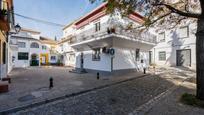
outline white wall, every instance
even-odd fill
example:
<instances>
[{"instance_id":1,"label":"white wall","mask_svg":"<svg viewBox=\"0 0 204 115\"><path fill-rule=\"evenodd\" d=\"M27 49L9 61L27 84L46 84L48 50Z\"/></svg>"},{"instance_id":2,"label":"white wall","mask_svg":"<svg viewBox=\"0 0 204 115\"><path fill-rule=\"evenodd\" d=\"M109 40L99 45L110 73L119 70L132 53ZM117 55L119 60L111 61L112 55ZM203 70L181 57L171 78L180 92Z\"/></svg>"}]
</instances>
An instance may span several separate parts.
<instances>
[{"instance_id":1,"label":"white wall","mask_svg":"<svg viewBox=\"0 0 204 115\"><path fill-rule=\"evenodd\" d=\"M111 56L106 54L101 53L100 56L100 61L93 61L92 58L92 51L86 51L82 52L84 53L84 68L87 69L95 70L106 71L110 72L111 70ZM77 52L76 55L76 68L80 68L80 61L81 55L80 57L80 52Z\"/></svg>"},{"instance_id":2,"label":"white wall","mask_svg":"<svg viewBox=\"0 0 204 115\"><path fill-rule=\"evenodd\" d=\"M148 52L142 51L140 48L140 57L139 61L136 61L136 56L135 58L136 53L135 49L130 49L118 48L114 48L115 50L115 55L113 59L113 70L131 69L137 69L142 70L143 68L143 64L141 64L141 59L143 59L146 67L147 66L148 66L149 57L148 56Z\"/></svg>"},{"instance_id":3,"label":"white wall","mask_svg":"<svg viewBox=\"0 0 204 115\"><path fill-rule=\"evenodd\" d=\"M170 30L163 30L165 33L165 42L162 42L158 43L156 47L155 47L151 50L153 53L153 58L152 62L154 63L154 62L158 65L176 66L176 50L187 49L191 49L191 63L192 69L195 69L196 63L196 46L195 48L196 42L196 38L195 34L196 30L196 23L192 23L191 20L190 21L185 23L185 24L180 25L178 28ZM189 27L189 37L185 38L180 38L180 34L186 34L179 31L178 31L180 27L185 26L188 25ZM159 52L161 51L166 51L166 60L164 61L159 61Z\"/></svg>"},{"instance_id":4,"label":"white wall","mask_svg":"<svg viewBox=\"0 0 204 115\"><path fill-rule=\"evenodd\" d=\"M18 49L14 51L13 50L11 56L12 54L15 58L14 63L14 67L26 67L30 66L31 55L33 54L37 54L38 55L38 59L36 60L40 60L40 54L47 53L50 55L49 51L49 47L48 46L46 50L42 49L42 45L40 41L33 39L25 38L13 37L10 39L16 39L18 43L19 42L25 42L26 46L27 47L22 48L18 47ZM29 53L29 59L27 60L18 60L18 52L25 52ZM39 44L39 48L30 48L31 43L32 43L35 42ZM43 45L45 45L44 43Z\"/></svg>"}]
</instances>

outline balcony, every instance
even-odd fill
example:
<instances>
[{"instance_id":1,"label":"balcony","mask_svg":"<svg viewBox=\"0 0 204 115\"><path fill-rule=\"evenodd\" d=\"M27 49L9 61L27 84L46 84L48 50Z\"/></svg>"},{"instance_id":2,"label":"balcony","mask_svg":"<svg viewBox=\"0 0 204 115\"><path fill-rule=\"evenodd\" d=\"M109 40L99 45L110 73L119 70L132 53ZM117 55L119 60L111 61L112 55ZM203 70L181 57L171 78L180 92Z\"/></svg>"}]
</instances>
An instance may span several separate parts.
<instances>
[{"instance_id":1,"label":"balcony","mask_svg":"<svg viewBox=\"0 0 204 115\"><path fill-rule=\"evenodd\" d=\"M9 31L10 27L9 23L10 17L10 13L9 6L8 2L1 0L0 1L0 30L7 31Z\"/></svg>"},{"instance_id":2,"label":"balcony","mask_svg":"<svg viewBox=\"0 0 204 115\"><path fill-rule=\"evenodd\" d=\"M84 44L88 45L90 47L103 47L116 45L121 46L125 46L122 44L126 44L127 48L130 43L132 46L132 48L136 46L135 45L142 47L142 46L146 47L150 47L155 46L157 42L156 40L156 36L148 32L144 32L142 33L136 30L125 30L120 27L117 27L110 29L109 30L107 26L103 26L100 31L96 32L95 33L95 28L90 29L79 34L74 36L71 41L71 47L75 48L77 49L86 47ZM111 39L105 39L107 38L113 38ZM94 42L96 43L93 43Z\"/></svg>"}]
</instances>

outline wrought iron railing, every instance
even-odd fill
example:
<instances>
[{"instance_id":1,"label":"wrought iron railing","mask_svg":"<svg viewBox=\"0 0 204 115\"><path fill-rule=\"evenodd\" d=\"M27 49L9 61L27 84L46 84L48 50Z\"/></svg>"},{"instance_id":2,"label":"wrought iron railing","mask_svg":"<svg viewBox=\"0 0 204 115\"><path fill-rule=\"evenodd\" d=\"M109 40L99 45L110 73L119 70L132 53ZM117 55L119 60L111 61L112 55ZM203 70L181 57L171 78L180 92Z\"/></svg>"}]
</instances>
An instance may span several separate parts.
<instances>
[{"instance_id":1,"label":"wrought iron railing","mask_svg":"<svg viewBox=\"0 0 204 115\"><path fill-rule=\"evenodd\" d=\"M101 30L97 32L96 33L94 28L93 28L80 33L80 34L75 35L72 40L71 43L72 44L76 43L80 43L80 42L92 39L96 39L102 37L104 37L110 35L114 35L122 38L126 37L132 40L135 40L145 42L156 44L157 43L156 36L148 32L141 32L133 30L125 30L121 28L117 27L112 29L108 29L108 27L103 27L105 28L101 28Z\"/></svg>"}]
</instances>

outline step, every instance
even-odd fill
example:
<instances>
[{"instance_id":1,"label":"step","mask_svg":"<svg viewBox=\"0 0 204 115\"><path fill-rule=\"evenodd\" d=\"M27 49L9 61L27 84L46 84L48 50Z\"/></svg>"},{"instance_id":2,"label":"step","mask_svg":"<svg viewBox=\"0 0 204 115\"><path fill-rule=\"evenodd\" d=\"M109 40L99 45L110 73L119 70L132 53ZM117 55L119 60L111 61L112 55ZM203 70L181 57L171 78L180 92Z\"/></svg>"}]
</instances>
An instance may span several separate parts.
<instances>
[{"instance_id":1,"label":"step","mask_svg":"<svg viewBox=\"0 0 204 115\"><path fill-rule=\"evenodd\" d=\"M8 81L0 81L0 93L8 92L9 90L9 85Z\"/></svg>"}]
</instances>

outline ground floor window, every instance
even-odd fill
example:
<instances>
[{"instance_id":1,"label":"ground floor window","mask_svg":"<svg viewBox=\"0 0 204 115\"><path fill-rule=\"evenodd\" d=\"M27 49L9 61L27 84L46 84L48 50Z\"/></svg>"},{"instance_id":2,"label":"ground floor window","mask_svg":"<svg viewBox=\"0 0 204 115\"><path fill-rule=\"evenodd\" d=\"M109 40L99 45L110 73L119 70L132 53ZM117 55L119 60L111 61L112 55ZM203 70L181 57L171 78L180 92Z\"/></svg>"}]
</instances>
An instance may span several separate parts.
<instances>
[{"instance_id":1,"label":"ground floor window","mask_svg":"<svg viewBox=\"0 0 204 115\"><path fill-rule=\"evenodd\" d=\"M18 52L18 60L28 60L29 56L27 52Z\"/></svg>"},{"instance_id":2,"label":"ground floor window","mask_svg":"<svg viewBox=\"0 0 204 115\"><path fill-rule=\"evenodd\" d=\"M166 59L166 52L165 51L161 51L160 53L159 51L159 61L165 61Z\"/></svg>"},{"instance_id":3,"label":"ground floor window","mask_svg":"<svg viewBox=\"0 0 204 115\"><path fill-rule=\"evenodd\" d=\"M56 60L56 56L51 56L51 60L54 61Z\"/></svg>"},{"instance_id":4,"label":"ground floor window","mask_svg":"<svg viewBox=\"0 0 204 115\"><path fill-rule=\"evenodd\" d=\"M93 50L92 59L94 61L100 61L100 49L95 49Z\"/></svg>"},{"instance_id":5,"label":"ground floor window","mask_svg":"<svg viewBox=\"0 0 204 115\"><path fill-rule=\"evenodd\" d=\"M136 53L135 57L137 58L135 58L137 62L138 61L140 60L140 49L136 49Z\"/></svg>"},{"instance_id":6,"label":"ground floor window","mask_svg":"<svg viewBox=\"0 0 204 115\"><path fill-rule=\"evenodd\" d=\"M75 58L75 54L70 54L69 59L69 61L73 62Z\"/></svg>"},{"instance_id":7,"label":"ground floor window","mask_svg":"<svg viewBox=\"0 0 204 115\"><path fill-rule=\"evenodd\" d=\"M6 43L4 41L3 46L3 64L6 64Z\"/></svg>"}]
</instances>

